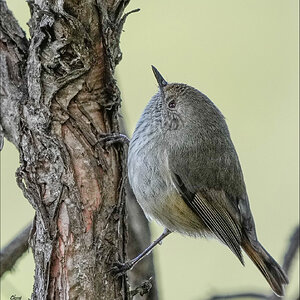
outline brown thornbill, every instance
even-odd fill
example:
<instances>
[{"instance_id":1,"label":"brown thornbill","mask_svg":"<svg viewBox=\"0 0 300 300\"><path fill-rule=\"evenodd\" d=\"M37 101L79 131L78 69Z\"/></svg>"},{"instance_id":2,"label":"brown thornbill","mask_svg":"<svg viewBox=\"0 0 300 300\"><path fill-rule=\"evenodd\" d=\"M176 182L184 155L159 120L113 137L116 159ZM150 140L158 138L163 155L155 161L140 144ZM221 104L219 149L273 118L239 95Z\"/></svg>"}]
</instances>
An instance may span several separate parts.
<instances>
[{"instance_id":1,"label":"brown thornbill","mask_svg":"<svg viewBox=\"0 0 300 300\"><path fill-rule=\"evenodd\" d=\"M230 248L243 265L242 248L259 269L275 293L280 296L284 295L284 285L288 284L288 279L281 267L263 247L258 241L241 168L238 157L231 139L229 131L223 115L208 97L196 89L185 84L169 83L163 78L156 68L152 67L160 89L151 99L139 120L130 143L128 158L128 178L134 193L140 205L149 219L154 219L165 228L163 234L140 255L127 263L116 265L117 272L125 272L151 251L153 247L171 232L178 232L185 235L199 237L212 236L218 239Z\"/></svg>"}]
</instances>

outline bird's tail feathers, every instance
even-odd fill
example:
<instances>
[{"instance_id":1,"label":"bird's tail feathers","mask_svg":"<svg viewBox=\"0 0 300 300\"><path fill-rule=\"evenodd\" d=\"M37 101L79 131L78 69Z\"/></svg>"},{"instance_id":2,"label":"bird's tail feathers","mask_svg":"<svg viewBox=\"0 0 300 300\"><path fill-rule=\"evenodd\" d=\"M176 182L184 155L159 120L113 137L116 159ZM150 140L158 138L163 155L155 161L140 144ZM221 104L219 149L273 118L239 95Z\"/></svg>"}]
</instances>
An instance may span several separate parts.
<instances>
[{"instance_id":1,"label":"bird's tail feathers","mask_svg":"<svg viewBox=\"0 0 300 300\"><path fill-rule=\"evenodd\" d=\"M280 266L264 248L257 240L254 245L247 239L245 239L242 244L242 247L249 257L254 263L261 272L269 284L276 295L280 296L284 296L284 285L288 285L289 281L286 274Z\"/></svg>"}]
</instances>

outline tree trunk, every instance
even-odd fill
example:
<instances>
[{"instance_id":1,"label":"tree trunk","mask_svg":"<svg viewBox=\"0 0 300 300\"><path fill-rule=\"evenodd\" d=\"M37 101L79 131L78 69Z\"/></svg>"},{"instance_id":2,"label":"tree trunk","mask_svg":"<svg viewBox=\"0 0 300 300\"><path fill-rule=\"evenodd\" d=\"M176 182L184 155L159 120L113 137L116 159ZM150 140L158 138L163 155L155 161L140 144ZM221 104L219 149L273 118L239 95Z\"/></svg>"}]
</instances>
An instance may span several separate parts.
<instances>
[{"instance_id":1,"label":"tree trunk","mask_svg":"<svg viewBox=\"0 0 300 300\"><path fill-rule=\"evenodd\" d=\"M1 129L6 137L15 144L20 153L20 167L17 173L18 184L36 211L31 237L31 242L35 263L35 280L32 299L128 299L128 294L126 277L114 278L109 271L112 263L117 260L124 261L127 235L124 219L124 158L122 144L106 147L99 142L99 136L103 133L119 132L118 109L120 105L120 94L113 76L116 64L120 61L119 37L126 17L122 14L129 1L116 0L96 1L89 0L85 1L70 0L58 1L29 0L31 19L29 23L31 39L29 44L23 32L7 8L6 3L1 0L1 34L0 38L1 58Z\"/></svg>"}]
</instances>

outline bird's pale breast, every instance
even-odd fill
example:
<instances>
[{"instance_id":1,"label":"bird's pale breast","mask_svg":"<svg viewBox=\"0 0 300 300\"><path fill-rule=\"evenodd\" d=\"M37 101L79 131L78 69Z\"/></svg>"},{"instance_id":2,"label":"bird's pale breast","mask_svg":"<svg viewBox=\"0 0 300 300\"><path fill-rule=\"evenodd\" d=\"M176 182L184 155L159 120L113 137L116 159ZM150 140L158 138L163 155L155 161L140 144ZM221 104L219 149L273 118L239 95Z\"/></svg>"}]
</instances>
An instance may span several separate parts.
<instances>
[{"instance_id":1,"label":"bird's pale breast","mask_svg":"<svg viewBox=\"0 0 300 300\"><path fill-rule=\"evenodd\" d=\"M138 147L134 144L130 145L128 161L128 174L130 183L137 200L149 219L153 219L169 230L178 232L182 234L194 236L205 235L205 227L200 219L186 204L177 191L171 180L171 176L168 167L168 160L165 153L157 153L158 149L154 144L148 143Z\"/></svg>"}]
</instances>

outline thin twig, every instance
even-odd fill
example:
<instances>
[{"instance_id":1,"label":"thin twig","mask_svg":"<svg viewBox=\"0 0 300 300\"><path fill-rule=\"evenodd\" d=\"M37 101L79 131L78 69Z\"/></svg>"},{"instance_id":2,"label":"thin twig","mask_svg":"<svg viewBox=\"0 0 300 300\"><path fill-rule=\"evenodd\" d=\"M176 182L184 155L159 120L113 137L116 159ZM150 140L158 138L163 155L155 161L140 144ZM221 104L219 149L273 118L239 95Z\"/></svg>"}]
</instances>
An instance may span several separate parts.
<instances>
[{"instance_id":1,"label":"thin twig","mask_svg":"<svg viewBox=\"0 0 300 300\"><path fill-rule=\"evenodd\" d=\"M7 271L11 270L16 262L28 248L28 241L32 225L31 223L19 234L7 245L2 249L1 248L0 259L0 278Z\"/></svg>"},{"instance_id":2,"label":"thin twig","mask_svg":"<svg viewBox=\"0 0 300 300\"><path fill-rule=\"evenodd\" d=\"M141 296L145 296L143 295L148 294L152 287L151 280L153 279L150 277L149 279L145 281L140 285L133 290L130 291L130 297L132 298L138 294Z\"/></svg>"},{"instance_id":3,"label":"thin twig","mask_svg":"<svg viewBox=\"0 0 300 300\"><path fill-rule=\"evenodd\" d=\"M210 300L215 300L232 299L240 299L245 298L262 299L267 299L267 296L263 294L255 293L239 293L241 294L224 295L219 295L211 297Z\"/></svg>"},{"instance_id":4,"label":"thin twig","mask_svg":"<svg viewBox=\"0 0 300 300\"><path fill-rule=\"evenodd\" d=\"M297 250L299 247L299 240L300 228L300 224L295 230L291 237L290 236L290 241L289 246L284 257L283 266L284 271L288 274L290 270L290 268L292 264L293 259L294 259L297 252Z\"/></svg>"}]
</instances>

